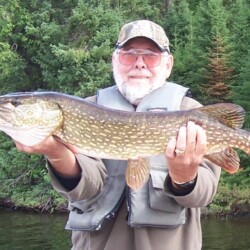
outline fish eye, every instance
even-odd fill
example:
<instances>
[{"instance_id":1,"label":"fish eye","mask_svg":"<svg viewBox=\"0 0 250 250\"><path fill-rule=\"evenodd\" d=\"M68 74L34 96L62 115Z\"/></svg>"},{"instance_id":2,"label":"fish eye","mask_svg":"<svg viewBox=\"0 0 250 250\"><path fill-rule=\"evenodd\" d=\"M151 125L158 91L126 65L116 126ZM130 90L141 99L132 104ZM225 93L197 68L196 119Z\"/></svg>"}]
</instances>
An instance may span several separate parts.
<instances>
[{"instance_id":1,"label":"fish eye","mask_svg":"<svg viewBox=\"0 0 250 250\"><path fill-rule=\"evenodd\" d=\"M19 106L21 104L20 101L19 101L16 99L12 100L11 99L11 104L15 107Z\"/></svg>"}]
</instances>

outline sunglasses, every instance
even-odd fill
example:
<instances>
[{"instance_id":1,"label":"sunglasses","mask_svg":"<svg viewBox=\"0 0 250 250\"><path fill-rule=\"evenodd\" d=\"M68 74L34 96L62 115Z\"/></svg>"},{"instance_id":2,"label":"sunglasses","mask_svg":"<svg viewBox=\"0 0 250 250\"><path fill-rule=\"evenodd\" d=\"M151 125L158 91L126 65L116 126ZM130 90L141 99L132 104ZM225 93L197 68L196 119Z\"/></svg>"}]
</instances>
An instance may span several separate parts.
<instances>
[{"instance_id":1,"label":"sunglasses","mask_svg":"<svg viewBox=\"0 0 250 250\"><path fill-rule=\"evenodd\" d=\"M119 60L121 64L126 65L131 65L135 63L139 56L143 56L142 57L144 61L147 65L149 67L155 67L159 65L161 61L161 57L162 53L158 53L148 50L136 49L126 50L122 50L122 49L116 52L119 54Z\"/></svg>"}]
</instances>

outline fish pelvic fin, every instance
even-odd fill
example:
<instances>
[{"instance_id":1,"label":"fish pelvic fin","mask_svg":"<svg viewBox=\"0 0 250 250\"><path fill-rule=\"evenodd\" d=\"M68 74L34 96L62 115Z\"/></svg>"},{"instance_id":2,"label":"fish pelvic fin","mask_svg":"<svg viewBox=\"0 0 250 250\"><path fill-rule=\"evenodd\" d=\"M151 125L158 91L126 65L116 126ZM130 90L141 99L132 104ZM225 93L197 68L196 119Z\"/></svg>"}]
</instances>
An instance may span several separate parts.
<instances>
[{"instance_id":1,"label":"fish pelvic fin","mask_svg":"<svg viewBox=\"0 0 250 250\"><path fill-rule=\"evenodd\" d=\"M232 174L237 172L239 169L240 158L235 150L229 147L224 150L220 152L207 155L206 155L203 157L209 160L215 164L219 166L225 171Z\"/></svg>"},{"instance_id":2,"label":"fish pelvic fin","mask_svg":"<svg viewBox=\"0 0 250 250\"><path fill-rule=\"evenodd\" d=\"M242 128L244 122L245 112L243 108L239 105L231 103L217 103L219 104L214 104L201 107L197 109L200 112L205 113L221 122L223 124L227 126L235 129L240 128Z\"/></svg>"},{"instance_id":3,"label":"fish pelvic fin","mask_svg":"<svg viewBox=\"0 0 250 250\"><path fill-rule=\"evenodd\" d=\"M142 158L137 158L139 159L129 159L127 163L126 176L126 182L129 187L135 190L141 188L147 181L149 177L150 170L150 166L148 161L146 159Z\"/></svg>"}]
</instances>

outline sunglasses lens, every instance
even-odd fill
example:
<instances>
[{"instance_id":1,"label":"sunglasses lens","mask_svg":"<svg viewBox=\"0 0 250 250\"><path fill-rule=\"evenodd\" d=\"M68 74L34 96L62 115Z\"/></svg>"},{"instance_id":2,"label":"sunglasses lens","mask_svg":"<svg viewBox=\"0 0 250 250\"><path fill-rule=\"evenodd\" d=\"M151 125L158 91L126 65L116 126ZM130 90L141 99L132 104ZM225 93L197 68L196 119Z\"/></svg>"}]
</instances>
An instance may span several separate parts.
<instances>
[{"instance_id":1,"label":"sunglasses lens","mask_svg":"<svg viewBox=\"0 0 250 250\"><path fill-rule=\"evenodd\" d=\"M147 65L149 67L154 67L159 65L161 58L161 54L159 53L155 53L151 51L147 50L136 50L122 51L122 49L119 53L119 60L121 64L126 65L131 65L135 63L139 55L141 55L142 56L144 61Z\"/></svg>"},{"instance_id":2,"label":"sunglasses lens","mask_svg":"<svg viewBox=\"0 0 250 250\"><path fill-rule=\"evenodd\" d=\"M135 62L137 58L137 54L136 52L131 50L132 51L120 51L119 54L119 59L121 63L122 64L126 65L130 65L134 63Z\"/></svg>"},{"instance_id":3,"label":"sunglasses lens","mask_svg":"<svg viewBox=\"0 0 250 250\"><path fill-rule=\"evenodd\" d=\"M144 54L143 57L144 60L146 64L150 67L154 67L159 65L161 57L161 55L156 53L146 53L148 54Z\"/></svg>"}]
</instances>

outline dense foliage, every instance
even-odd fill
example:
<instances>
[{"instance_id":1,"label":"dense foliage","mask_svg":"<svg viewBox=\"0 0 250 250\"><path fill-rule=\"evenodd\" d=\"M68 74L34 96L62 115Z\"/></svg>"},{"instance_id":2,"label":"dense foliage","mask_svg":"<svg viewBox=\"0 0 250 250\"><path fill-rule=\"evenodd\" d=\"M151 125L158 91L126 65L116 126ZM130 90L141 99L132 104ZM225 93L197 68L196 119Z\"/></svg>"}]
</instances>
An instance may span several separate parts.
<instances>
[{"instance_id":1,"label":"dense foliage","mask_svg":"<svg viewBox=\"0 0 250 250\"><path fill-rule=\"evenodd\" d=\"M155 1L151 0L127 0L123 1L113 0L94 1L80 0L68 0L56 1L50 0L38 1L16 0L8 1L0 0L0 94L16 91L30 91L39 89L60 91L85 97L95 93L97 89L112 85L111 56L119 29L125 22L137 19L149 19L158 23L164 27L171 41L171 50L175 58L175 64L171 80L190 87L194 97L204 104L228 101L237 103L243 106L246 111L245 129L250 127L250 108L249 99L250 93L249 74L250 60L250 4L248 0L202 0L198 1L192 0ZM11 199L20 205L36 206L39 202L45 205L58 198L50 186L44 160L39 156L25 155L17 151L9 138L1 133L0 166L0 197ZM240 152L243 168L237 175L229 175L223 172L221 184L228 187L250 188L250 160L244 153Z\"/></svg>"}]
</instances>

